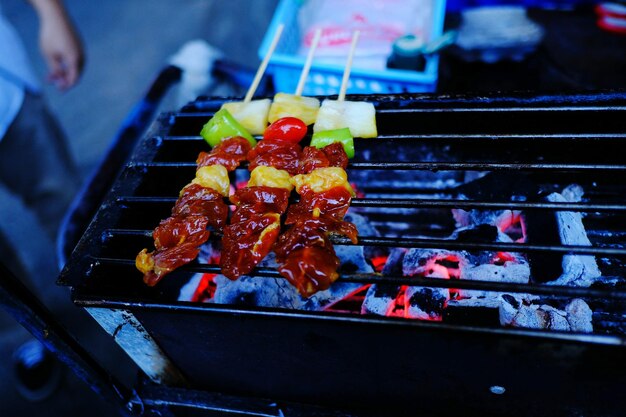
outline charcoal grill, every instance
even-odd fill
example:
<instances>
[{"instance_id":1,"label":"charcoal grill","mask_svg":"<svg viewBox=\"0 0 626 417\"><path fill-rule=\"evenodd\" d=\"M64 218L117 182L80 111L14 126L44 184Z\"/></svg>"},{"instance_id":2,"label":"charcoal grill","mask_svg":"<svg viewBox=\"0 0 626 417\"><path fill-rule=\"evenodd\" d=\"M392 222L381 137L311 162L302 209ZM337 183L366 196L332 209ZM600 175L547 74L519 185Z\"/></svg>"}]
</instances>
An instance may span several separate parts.
<instances>
[{"instance_id":1,"label":"charcoal grill","mask_svg":"<svg viewBox=\"0 0 626 417\"><path fill-rule=\"evenodd\" d=\"M379 229L380 236L360 236L360 245L382 248L403 247L498 251L548 255L589 254L596 256L604 274L616 279L592 288L420 278L411 278L411 285L535 294L550 299L579 297L603 307L594 314L595 333L561 332L503 327L479 322L450 321L434 322L326 311L318 312L176 301L179 289L195 273L219 273L216 265L193 263L171 274L153 289L145 286L134 266L134 257L143 247L151 247L151 230L168 214L181 188L193 178L197 153L208 148L197 132L222 103L221 99L200 98L178 112L162 114L135 150L62 273L59 283L72 287L74 304L86 309L120 344L151 380L143 390L149 394L144 403L230 411L251 415L313 414L307 406L323 407L319 414L368 415L578 415L622 415L626 403L621 391L626 384L625 261L626 166L623 151L626 138L626 94L607 93L563 96L450 96L394 95L356 96L350 99L375 102L380 137L356 142L357 156L349 166L349 175L366 197L354 199L352 206L366 214ZM437 220L451 209L516 209L531 213L583 212L593 246L567 245L546 241L523 243L463 242L445 239L454 225ZM454 178L468 171L489 171L511 178L525 177L550 189L576 182L586 190L586 199L576 203L553 203L537 200L513 201L502 194L485 190L469 200L452 197L448 188L398 181L418 172L448 173ZM407 285L407 277L343 272L339 282ZM273 268L257 268L254 274L259 280L279 277ZM398 233L398 223L409 226L410 234ZM335 239L336 246L350 243Z\"/></svg>"}]
</instances>

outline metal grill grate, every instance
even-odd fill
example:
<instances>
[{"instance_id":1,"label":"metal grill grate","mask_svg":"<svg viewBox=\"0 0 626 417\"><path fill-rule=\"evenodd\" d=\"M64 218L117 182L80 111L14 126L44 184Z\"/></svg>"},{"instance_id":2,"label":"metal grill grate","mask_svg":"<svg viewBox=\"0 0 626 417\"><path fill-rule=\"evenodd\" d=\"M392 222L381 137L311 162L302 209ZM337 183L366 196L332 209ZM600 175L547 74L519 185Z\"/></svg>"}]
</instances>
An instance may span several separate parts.
<instances>
[{"instance_id":1,"label":"metal grill grate","mask_svg":"<svg viewBox=\"0 0 626 417\"><path fill-rule=\"evenodd\" d=\"M610 236L609 242L597 242L593 247L555 244L460 242L436 237L407 237L361 236L359 244L365 246L484 251L507 251L523 253L584 254L614 259L620 266L626 250L621 244L626 228L620 228L626 208L624 194L626 167L622 162L621 144L626 137L620 122L626 114L621 96L582 96L564 104L536 98L518 98L516 105L507 107L507 99L441 100L437 101L376 97L380 137L373 140L357 140L358 157L349 165L349 174L392 171L401 173L487 171L531 175L540 182L563 186L578 181L585 184L588 200L576 203L513 201L501 198L465 200L441 195L451 192L451 187L440 189L421 188L403 184L390 188L380 185L371 189L382 197L353 199L352 206L366 213L386 210L383 221L393 222L395 209L409 211L399 216L412 216L417 210L428 211L458 209L498 210L503 209L545 212L568 211L584 212L603 223L600 236ZM201 138L195 134L220 103L211 100L192 103L181 112L163 116L155 131L144 141L122 175L122 180L88 234L98 234L101 245L88 245L88 253L79 253L77 257L90 256L90 272L105 275L108 266L118 266L128 274L127 280L137 281L139 276L134 269L134 253L143 246L150 247L150 233L160 219L166 217L181 187L192 178L197 152L207 148ZM418 278L411 278L410 285L425 285L436 288L451 288L530 293L551 296L583 297L625 300L626 291L618 286L610 289L570 287ZM366 274L344 274L339 280L344 282L407 285L407 277ZM194 264L181 269L179 274L202 273L220 273L216 265ZM64 279L75 284L85 272L71 266L66 271ZM277 271L258 267L254 274L260 277L279 277ZM369 194L367 178L360 184L361 175L354 181ZM350 244L347 240L336 238L334 244Z\"/></svg>"},{"instance_id":2,"label":"metal grill grate","mask_svg":"<svg viewBox=\"0 0 626 417\"><path fill-rule=\"evenodd\" d=\"M620 388L626 383L624 364L626 293L626 169L623 153L626 94L599 94L574 96L443 97L402 95L353 97L376 103L380 138L356 141L357 156L349 166L349 177L366 196L354 199L351 206L369 218L381 235L361 235L359 245L381 248L431 248L467 251L499 251L560 257L570 254L595 255L603 275L613 278L588 288L549 285L342 273L338 282L416 286L536 294L544 299L583 298L602 306L593 319L606 323L590 334L508 328L470 323L430 322L334 312L293 311L288 309L177 302L178 289L195 273L219 273L217 265L194 263L174 272L153 288L145 287L133 263L139 249L152 246L151 232L161 219L167 217L179 191L194 176L196 156L207 147L197 133L223 101L203 98L174 113L162 115L136 149L65 268L59 282L72 286L75 304L92 309L114 309L132 312L195 389L359 410L365 415L414 415L413 403L433 415L483 414L506 415L513 405L535 415L622 415ZM447 240L455 228L450 209L498 210L509 209L536 215L552 215L559 212L582 212L592 247L549 242L507 243ZM586 191L581 202L550 202L535 198L514 200L505 189L522 186L522 178L550 193L574 182ZM464 186L465 172L487 171L501 177L489 187L474 189L470 199L459 198L458 189ZM254 271L259 280L279 277L275 269L259 267ZM349 245L345 239L334 239L336 245Z\"/></svg>"}]
</instances>

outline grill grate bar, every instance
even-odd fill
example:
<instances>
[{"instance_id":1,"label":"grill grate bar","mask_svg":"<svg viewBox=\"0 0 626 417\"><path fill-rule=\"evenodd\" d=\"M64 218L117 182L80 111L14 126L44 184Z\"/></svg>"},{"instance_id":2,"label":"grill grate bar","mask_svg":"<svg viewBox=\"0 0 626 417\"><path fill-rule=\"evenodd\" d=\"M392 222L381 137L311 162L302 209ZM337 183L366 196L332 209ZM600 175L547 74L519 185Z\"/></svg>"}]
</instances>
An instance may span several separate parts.
<instances>
[{"instance_id":1,"label":"grill grate bar","mask_svg":"<svg viewBox=\"0 0 626 417\"><path fill-rule=\"evenodd\" d=\"M460 106L456 107L443 107L439 106L427 107L405 108L389 108L379 107L375 110L377 114L421 113L468 113L466 112L485 113L534 112L561 113L568 112L573 113L626 111L626 106L584 106L533 106L523 107L519 106L503 107L464 107ZM199 111L194 113L174 112L171 115L176 118L211 118L216 113L213 111Z\"/></svg>"},{"instance_id":2,"label":"grill grate bar","mask_svg":"<svg viewBox=\"0 0 626 417\"><path fill-rule=\"evenodd\" d=\"M599 171L626 171L626 165L616 164L570 164L556 163L552 164L546 163L479 163L472 162L464 163L436 162L403 162L381 161L373 162L369 161L367 162L353 162L349 164L348 169L377 170L404 170L441 171L455 171L459 170L480 171L588 171L596 172ZM165 168L196 167L196 162L132 162L128 164L129 167L150 168ZM244 162L241 167L248 166Z\"/></svg>"},{"instance_id":3,"label":"grill grate bar","mask_svg":"<svg viewBox=\"0 0 626 417\"><path fill-rule=\"evenodd\" d=\"M453 208L476 209L487 209L491 210L500 209L523 210L533 209L540 210L563 211L594 212L626 212L626 204L603 204L581 203L539 203L499 201L477 201L453 199L388 199L354 198L351 202L351 207L380 208L413 208L417 209L426 208ZM160 197L144 196L140 197L130 196L120 196L116 201L121 204L132 203L171 203L172 205L178 200L174 197Z\"/></svg>"},{"instance_id":4,"label":"grill grate bar","mask_svg":"<svg viewBox=\"0 0 626 417\"><path fill-rule=\"evenodd\" d=\"M364 284L374 284L396 286L410 285L437 288L446 288L503 292L526 293L548 296L563 296L574 297L597 298L626 299L626 290L557 286L550 286L538 284L525 284L474 280L440 279L436 277L418 277L384 276L368 274L342 274L337 282ZM178 269L179 272L221 274L220 266L212 264L190 264ZM117 265L135 267L134 261L114 258L99 257L94 259L95 265ZM256 268L252 275L256 277L273 278L283 278L275 268Z\"/></svg>"},{"instance_id":5,"label":"grill grate bar","mask_svg":"<svg viewBox=\"0 0 626 417\"><path fill-rule=\"evenodd\" d=\"M381 134L375 139L365 139L355 138L356 141L388 140L440 140L444 139L467 140L485 139L492 140L507 140L516 139L534 140L559 139L596 141L594 140L626 138L626 133L602 133L586 134L566 133L544 134L508 134L504 133L492 134L458 134L451 133L447 134L419 134L389 135ZM200 135L183 135L179 136L165 136L162 140L171 141L205 141ZM259 140L262 136L254 136Z\"/></svg>"},{"instance_id":6,"label":"grill grate bar","mask_svg":"<svg viewBox=\"0 0 626 417\"><path fill-rule=\"evenodd\" d=\"M358 245L366 246L397 247L430 249L434 248L464 251L498 251L522 253L531 253L544 252L568 254L602 255L609 256L626 256L626 248L599 247L576 245L536 245L513 243L496 243L462 242L444 239L404 238L382 237L360 237ZM152 236L152 230L128 229L109 229L102 233L104 237L111 238L117 235L130 236ZM348 238L334 237L330 239L334 244L347 245L353 245ZM212 236L221 236L218 232Z\"/></svg>"}]
</instances>

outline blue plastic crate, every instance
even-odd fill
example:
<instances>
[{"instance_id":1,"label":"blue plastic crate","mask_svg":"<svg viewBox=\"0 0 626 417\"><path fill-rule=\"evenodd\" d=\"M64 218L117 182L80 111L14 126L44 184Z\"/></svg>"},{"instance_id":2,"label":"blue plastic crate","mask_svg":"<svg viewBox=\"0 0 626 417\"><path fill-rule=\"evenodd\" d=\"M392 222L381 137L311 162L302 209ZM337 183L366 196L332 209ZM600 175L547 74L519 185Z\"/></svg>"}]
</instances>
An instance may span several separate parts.
<instances>
[{"instance_id":1,"label":"blue plastic crate","mask_svg":"<svg viewBox=\"0 0 626 417\"><path fill-rule=\"evenodd\" d=\"M284 22L285 27L280 41L268 65L268 74L272 75L276 91L290 93L295 91L306 58L297 54L301 37L297 17L302 0L281 0L278 6L258 52L261 59L265 56L278 26ZM347 93L352 94L419 92L435 92L438 75L438 55L428 56L424 71L412 71L392 69L375 70L352 68ZM344 67L339 65L329 65L313 61L303 95L333 95L339 93ZM438 38L442 35L445 12L445 0L432 0L434 4L430 40Z\"/></svg>"}]
</instances>

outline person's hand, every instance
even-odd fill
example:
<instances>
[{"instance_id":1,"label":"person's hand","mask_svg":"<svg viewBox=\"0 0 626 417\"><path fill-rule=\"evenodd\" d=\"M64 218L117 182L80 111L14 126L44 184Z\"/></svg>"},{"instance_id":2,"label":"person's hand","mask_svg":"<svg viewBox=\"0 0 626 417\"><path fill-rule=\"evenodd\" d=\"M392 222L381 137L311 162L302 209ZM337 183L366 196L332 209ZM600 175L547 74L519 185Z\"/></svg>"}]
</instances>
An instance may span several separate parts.
<instances>
[{"instance_id":1,"label":"person's hand","mask_svg":"<svg viewBox=\"0 0 626 417\"><path fill-rule=\"evenodd\" d=\"M80 77L84 64L84 56L81 42L75 30L60 1L54 0L30 0L39 14L40 22L39 42L41 51L49 70L49 78L59 89L64 90L74 86Z\"/></svg>"}]
</instances>

